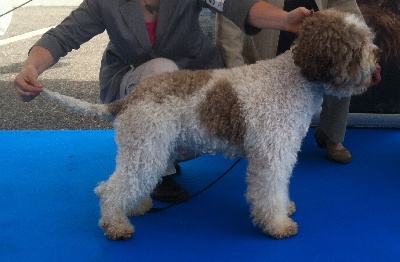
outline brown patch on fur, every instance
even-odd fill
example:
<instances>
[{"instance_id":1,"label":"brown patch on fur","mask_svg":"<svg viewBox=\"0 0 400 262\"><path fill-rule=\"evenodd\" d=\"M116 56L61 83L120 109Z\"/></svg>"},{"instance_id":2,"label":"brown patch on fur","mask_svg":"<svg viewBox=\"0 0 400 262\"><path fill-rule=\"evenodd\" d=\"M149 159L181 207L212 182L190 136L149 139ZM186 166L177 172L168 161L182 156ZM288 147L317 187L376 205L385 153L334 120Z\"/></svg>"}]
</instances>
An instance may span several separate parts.
<instances>
[{"instance_id":1,"label":"brown patch on fur","mask_svg":"<svg viewBox=\"0 0 400 262\"><path fill-rule=\"evenodd\" d=\"M186 70L180 70L170 73L165 73L146 79L138 84L134 88L132 92L122 99L109 104L108 107L109 112L115 115L122 113L127 108L129 104L134 103L134 101L141 101L145 100L159 103L163 103L167 97L176 97L184 99L190 96L195 92L205 86L211 77L211 70L198 70L194 71Z\"/></svg>"},{"instance_id":2,"label":"brown patch on fur","mask_svg":"<svg viewBox=\"0 0 400 262\"><path fill-rule=\"evenodd\" d=\"M342 19L344 15L332 10L324 10L317 15L306 19L296 42L296 46L293 50L294 63L301 68L301 72L305 78L310 81L317 82L337 84L348 80L347 77L354 73L361 60L362 54L362 47L366 34L370 34L370 32L361 31L353 25L349 25ZM329 42L325 39L329 38Z\"/></svg>"},{"instance_id":3,"label":"brown patch on fur","mask_svg":"<svg viewBox=\"0 0 400 262\"><path fill-rule=\"evenodd\" d=\"M245 128L245 124L241 106L236 93L232 87L231 82L227 79L220 79L212 89L207 92L205 100L200 105L198 109L199 118L202 124L211 135L227 139L236 146L242 145L244 141Z\"/></svg>"}]
</instances>

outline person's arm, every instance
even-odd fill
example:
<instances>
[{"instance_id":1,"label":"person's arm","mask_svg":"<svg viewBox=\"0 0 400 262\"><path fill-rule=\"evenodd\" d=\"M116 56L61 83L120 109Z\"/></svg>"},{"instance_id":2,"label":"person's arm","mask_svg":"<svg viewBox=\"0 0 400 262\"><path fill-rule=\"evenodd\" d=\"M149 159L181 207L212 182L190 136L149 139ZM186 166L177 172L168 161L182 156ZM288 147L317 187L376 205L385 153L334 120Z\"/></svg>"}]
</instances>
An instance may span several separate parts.
<instances>
[{"instance_id":1,"label":"person's arm","mask_svg":"<svg viewBox=\"0 0 400 262\"><path fill-rule=\"evenodd\" d=\"M290 12L285 11L268 3L262 1L254 4L249 11L247 17L246 22L251 25L258 28L269 29L274 29L283 30L295 33L299 32L303 21L305 17L311 16L311 11L303 7L300 7Z\"/></svg>"},{"instance_id":2,"label":"person's arm","mask_svg":"<svg viewBox=\"0 0 400 262\"><path fill-rule=\"evenodd\" d=\"M21 71L15 78L14 82L14 86L21 98L25 103L30 101L40 94L42 87L38 80L38 76L54 64L54 60L50 52L46 49L40 46L34 46L31 50L27 59Z\"/></svg>"},{"instance_id":3,"label":"person's arm","mask_svg":"<svg viewBox=\"0 0 400 262\"><path fill-rule=\"evenodd\" d=\"M260 0L198 0L203 2L205 7L207 7L217 12L222 14L238 26L245 34L253 35L257 33L262 29L272 29L283 30L296 33L300 30L304 18L311 16L311 11L303 7L298 8L290 12L287 12L282 9Z\"/></svg>"},{"instance_id":4,"label":"person's arm","mask_svg":"<svg viewBox=\"0 0 400 262\"><path fill-rule=\"evenodd\" d=\"M62 23L46 32L35 44L30 51L27 59L21 71L15 78L14 85L22 100L26 102L30 101L40 94L41 90L41 85L38 81L38 76L57 62L62 57L74 49L78 49L80 45L86 42L96 35L104 32L105 28L101 15L101 9L99 5L100 1L92 0L84 0L78 8L71 12L69 16L64 19Z\"/></svg>"}]
</instances>

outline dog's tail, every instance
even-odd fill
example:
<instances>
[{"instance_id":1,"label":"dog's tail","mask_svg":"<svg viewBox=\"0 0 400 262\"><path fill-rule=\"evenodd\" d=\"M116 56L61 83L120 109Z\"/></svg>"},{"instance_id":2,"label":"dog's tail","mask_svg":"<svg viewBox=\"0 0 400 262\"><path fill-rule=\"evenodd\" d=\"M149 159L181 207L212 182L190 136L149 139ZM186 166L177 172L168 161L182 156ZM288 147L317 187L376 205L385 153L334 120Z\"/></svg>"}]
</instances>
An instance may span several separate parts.
<instances>
[{"instance_id":1,"label":"dog's tail","mask_svg":"<svg viewBox=\"0 0 400 262\"><path fill-rule=\"evenodd\" d=\"M112 121L115 117L115 113L110 111L108 104L100 104L90 103L83 100L77 99L76 98L60 94L60 93L47 90L43 88L43 93L52 100L53 100L69 108L78 113L88 116L92 116L101 118L106 119Z\"/></svg>"}]
</instances>

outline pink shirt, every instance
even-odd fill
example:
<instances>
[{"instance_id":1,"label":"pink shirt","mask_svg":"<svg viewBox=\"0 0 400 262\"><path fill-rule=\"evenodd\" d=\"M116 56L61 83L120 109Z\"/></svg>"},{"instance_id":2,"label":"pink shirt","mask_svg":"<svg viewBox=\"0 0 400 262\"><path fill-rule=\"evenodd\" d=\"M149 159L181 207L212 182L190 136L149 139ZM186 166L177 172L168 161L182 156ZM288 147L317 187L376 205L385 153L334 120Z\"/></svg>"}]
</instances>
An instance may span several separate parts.
<instances>
[{"instance_id":1,"label":"pink shirt","mask_svg":"<svg viewBox=\"0 0 400 262\"><path fill-rule=\"evenodd\" d=\"M155 22L146 22L146 25L152 46L154 46L155 36L157 21L153 21Z\"/></svg>"}]
</instances>

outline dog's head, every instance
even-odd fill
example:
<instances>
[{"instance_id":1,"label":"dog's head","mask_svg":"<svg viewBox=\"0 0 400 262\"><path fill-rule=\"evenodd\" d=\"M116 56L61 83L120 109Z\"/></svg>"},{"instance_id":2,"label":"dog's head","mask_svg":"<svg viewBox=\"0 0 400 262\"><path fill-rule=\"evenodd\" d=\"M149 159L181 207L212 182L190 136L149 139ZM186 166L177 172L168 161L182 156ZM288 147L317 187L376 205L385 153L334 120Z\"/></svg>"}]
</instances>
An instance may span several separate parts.
<instances>
[{"instance_id":1,"label":"dog's head","mask_svg":"<svg viewBox=\"0 0 400 262\"><path fill-rule=\"evenodd\" d=\"M326 93L338 96L347 96L364 92L369 86L377 83L380 79L380 68L377 62L379 57L380 49L373 43L374 35L362 19L360 19L354 15L337 11L332 9L321 11L317 14L309 18L305 19L304 23L292 50L293 54L294 63L299 66L302 74L307 80L324 84L326 88Z\"/></svg>"}]
</instances>

